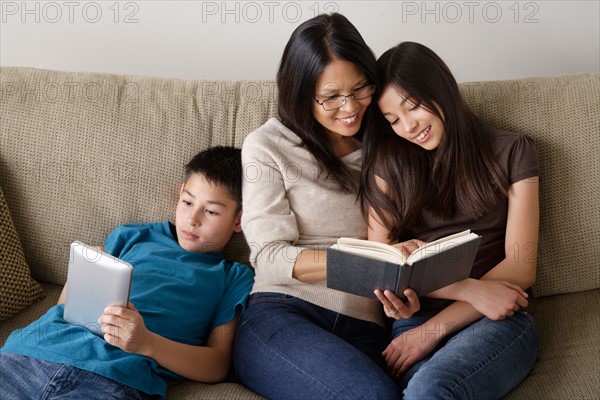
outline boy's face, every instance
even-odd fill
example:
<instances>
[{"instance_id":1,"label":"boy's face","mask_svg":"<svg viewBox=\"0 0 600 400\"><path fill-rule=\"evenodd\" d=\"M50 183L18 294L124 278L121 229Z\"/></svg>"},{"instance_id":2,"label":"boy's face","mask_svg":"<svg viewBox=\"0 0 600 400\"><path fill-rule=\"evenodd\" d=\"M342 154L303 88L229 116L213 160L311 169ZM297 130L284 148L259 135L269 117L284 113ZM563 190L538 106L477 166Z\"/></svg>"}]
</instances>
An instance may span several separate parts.
<instances>
[{"instance_id":1,"label":"boy's face","mask_svg":"<svg viewBox=\"0 0 600 400\"><path fill-rule=\"evenodd\" d=\"M238 206L237 202L232 199L228 191L223 187L208 182L203 175L195 173L181 186L176 213L176 228L179 245L186 250L203 253L223 250L233 233L241 231L240 221L242 212L237 210Z\"/></svg>"}]
</instances>

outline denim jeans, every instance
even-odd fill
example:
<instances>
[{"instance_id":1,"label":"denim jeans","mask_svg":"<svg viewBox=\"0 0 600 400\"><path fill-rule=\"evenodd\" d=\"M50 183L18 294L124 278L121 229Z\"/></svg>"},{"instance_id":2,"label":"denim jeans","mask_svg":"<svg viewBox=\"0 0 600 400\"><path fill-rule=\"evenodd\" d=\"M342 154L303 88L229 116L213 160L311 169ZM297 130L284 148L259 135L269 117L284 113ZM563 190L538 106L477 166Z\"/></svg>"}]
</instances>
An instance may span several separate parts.
<instances>
[{"instance_id":1,"label":"denim jeans","mask_svg":"<svg viewBox=\"0 0 600 400\"><path fill-rule=\"evenodd\" d=\"M501 398L519 384L527 375L534 366L539 345L535 324L531 315L520 310L512 316L500 321L494 321L484 317L448 338L444 339L438 348L428 357L414 365L398 382L406 400L417 399L474 399L481 400ZM428 318L414 315L411 319L395 321L393 328L393 337L424 323Z\"/></svg>"},{"instance_id":2,"label":"denim jeans","mask_svg":"<svg viewBox=\"0 0 600 400\"><path fill-rule=\"evenodd\" d=\"M69 399L104 400L136 400L158 398L149 396L130 387L96 374L73 367L0 351L0 397L7 400L56 399L65 400Z\"/></svg>"},{"instance_id":3,"label":"denim jeans","mask_svg":"<svg viewBox=\"0 0 600 400\"><path fill-rule=\"evenodd\" d=\"M234 344L234 365L237 376L244 384L256 392L270 399L397 399L401 396L398 388L384 370L384 365L381 353L389 342L389 331L375 324L349 317L320 307L292 296L276 293L255 293L250 298L249 305L240 321Z\"/></svg>"}]
</instances>

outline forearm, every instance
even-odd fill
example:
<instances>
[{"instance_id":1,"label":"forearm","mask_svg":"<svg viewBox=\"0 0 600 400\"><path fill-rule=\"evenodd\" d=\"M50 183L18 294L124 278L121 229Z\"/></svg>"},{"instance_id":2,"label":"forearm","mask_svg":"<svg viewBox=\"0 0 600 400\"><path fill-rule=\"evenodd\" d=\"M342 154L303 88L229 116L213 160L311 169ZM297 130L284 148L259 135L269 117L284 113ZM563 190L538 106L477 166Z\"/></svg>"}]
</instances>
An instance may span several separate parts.
<instances>
[{"instance_id":1,"label":"forearm","mask_svg":"<svg viewBox=\"0 0 600 400\"><path fill-rule=\"evenodd\" d=\"M517 263L511 262L511 260L505 259L481 277L481 280L487 280L504 281L512 283L524 290L532 286L535 280L536 272L536 262L524 263L526 262ZM474 278L469 278L427 294L427 297L446 299L461 301L469 301L469 292L476 283Z\"/></svg>"},{"instance_id":2,"label":"forearm","mask_svg":"<svg viewBox=\"0 0 600 400\"><path fill-rule=\"evenodd\" d=\"M326 279L326 251L318 250L305 249L297 256L293 269L292 276L296 279L306 283L314 282L324 280Z\"/></svg>"},{"instance_id":3,"label":"forearm","mask_svg":"<svg viewBox=\"0 0 600 400\"><path fill-rule=\"evenodd\" d=\"M515 284L523 289L526 289L532 286L536 278L536 260L519 262L517 263L507 258L504 260L481 277L481 280L489 280L506 281Z\"/></svg>"},{"instance_id":4,"label":"forearm","mask_svg":"<svg viewBox=\"0 0 600 400\"><path fill-rule=\"evenodd\" d=\"M65 284L57 301L57 305L64 304L66 300L66 295L67 285Z\"/></svg>"},{"instance_id":5,"label":"forearm","mask_svg":"<svg viewBox=\"0 0 600 400\"><path fill-rule=\"evenodd\" d=\"M152 332L150 341L140 353L141 354L151 358L163 367L188 379L208 383L214 383L222 381L226 377L230 363L230 355L211 347L203 346L196 346L179 343L168 339Z\"/></svg>"},{"instance_id":6,"label":"forearm","mask_svg":"<svg viewBox=\"0 0 600 400\"><path fill-rule=\"evenodd\" d=\"M483 315L474 308L471 304L460 301L456 301L441 311L421 326L421 335L425 335L424 340L429 334L434 334L438 342L447 336L464 328L473 322L481 318Z\"/></svg>"},{"instance_id":7,"label":"forearm","mask_svg":"<svg viewBox=\"0 0 600 400\"><path fill-rule=\"evenodd\" d=\"M129 353L133 353L149 357L165 368L188 379L209 383L213 383L223 380L228 372L238 316L229 322L212 329L205 346L189 345L171 340L151 331L146 328L143 318L131 302L128 307L107 307L104 314L98 320L102 327L103 336L106 342Z\"/></svg>"},{"instance_id":8,"label":"forearm","mask_svg":"<svg viewBox=\"0 0 600 400\"><path fill-rule=\"evenodd\" d=\"M291 285L298 284L298 280L305 282L309 282L303 280L306 274L318 270L318 260L323 257L318 254L308 254L313 251L303 247L294 246L285 242L276 242L264 246L254 252L255 256L251 261L255 269L258 278L262 283L267 282L274 285ZM298 262L304 252L302 257L303 261ZM323 261L323 270L326 267Z\"/></svg>"}]
</instances>

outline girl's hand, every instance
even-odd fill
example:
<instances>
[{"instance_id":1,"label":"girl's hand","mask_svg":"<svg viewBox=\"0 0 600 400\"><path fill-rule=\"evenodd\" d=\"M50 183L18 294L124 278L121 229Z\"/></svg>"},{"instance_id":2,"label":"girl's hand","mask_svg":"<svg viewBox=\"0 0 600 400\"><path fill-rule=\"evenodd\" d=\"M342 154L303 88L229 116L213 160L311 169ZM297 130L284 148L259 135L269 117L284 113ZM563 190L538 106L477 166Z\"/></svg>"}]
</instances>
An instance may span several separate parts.
<instances>
[{"instance_id":1,"label":"girl's hand","mask_svg":"<svg viewBox=\"0 0 600 400\"><path fill-rule=\"evenodd\" d=\"M396 296L392 291L388 290L382 291L378 289L374 291L374 292L383 305L384 311L387 317L393 318L397 320L404 318L410 318L414 313L420 309L420 302L415 292L411 289L407 289L403 292L407 299L406 303Z\"/></svg>"},{"instance_id":2,"label":"girl's hand","mask_svg":"<svg viewBox=\"0 0 600 400\"><path fill-rule=\"evenodd\" d=\"M413 252L426 243L420 240L416 239L412 239L407 241L399 243L392 245L394 247L400 250L406 257L410 256Z\"/></svg>"},{"instance_id":3,"label":"girl's hand","mask_svg":"<svg viewBox=\"0 0 600 400\"><path fill-rule=\"evenodd\" d=\"M146 329L142 316L131 302L127 308L121 307L107 307L104 311L105 313L100 317L98 321L101 325L101 330L104 335L105 341L129 353L143 353L143 349L149 347L152 336L151 332Z\"/></svg>"},{"instance_id":4,"label":"girl's hand","mask_svg":"<svg viewBox=\"0 0 600 400\"><path fill-rule=\"evenodd\" d=\"M425 326L422 325L405 332L394 339L382 353L392 378L397 379L411 368L415 364L426 357L434 350L441 340L442 336L426 330Z\"/></svg>"},{"instance_id":5,"label":"girl's hand","mask_svg":"<svg viewBox=\"0 0 600 400\"><path fill-rule=\"evenodd\" d=\"M528 296L526 292L517 285L505 281L485 280L471 280L469 287L466 291L465 298L472 306L491 320L501 320L511 316L520 309L528 306Z\"/></svg>"}]
</instances>

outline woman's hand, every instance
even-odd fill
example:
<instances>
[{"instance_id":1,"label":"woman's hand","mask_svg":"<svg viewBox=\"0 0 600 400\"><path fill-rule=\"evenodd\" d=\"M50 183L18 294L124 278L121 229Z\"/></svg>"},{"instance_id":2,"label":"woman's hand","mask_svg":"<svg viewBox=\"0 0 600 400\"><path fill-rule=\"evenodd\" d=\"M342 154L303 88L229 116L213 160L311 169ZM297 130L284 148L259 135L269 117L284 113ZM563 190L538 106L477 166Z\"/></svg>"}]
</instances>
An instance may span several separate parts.
<instances>
[{"instance_id":1,"label":"woman's hand","mask_svg":"<svg viewBox=\"0 0 600 400\"><path fill-rule=\"evenodd\" d=\"M152 334L145 326L143 318L131 302L127 308L121 307L107 307L104 311L105 313L100 317L98 321L101 325L101 330L104 335L105 341L129 353L143 353L145 348L149 348Z\"/></svg>"},{"instance_id":2,"label":"woman's hand","mask_svg":"<svg viewBox=\"0 0 600 400\"><path fill-rule=\"evenodd\" d=\"M410 318L414 313L420 309L420 302L415 292L411 289L406 289L403 293L407 298L407 302L404 302L399 298L392 291L388 290L382 291L378 289L374 291L374 292L383 305L386 316L398 320L404 318Z\"/></svg>"},{"instance_id":3,"label":"woman's hand","mask_svg":"<svg viewBox=\"0 0 600 400\"><path fill-rule=\"evenodd\" d=\"M404 302L391 291L387 290L383 292L377 288L374 292L383 305L386 316L398 320L404 318L410 318L414 313L420 309L420 302L415 292L411 289L406 289L403 293L407 298L407 302ZM425 244L423 241L416 239L406 241L392 245L400 250L407 257L418 248Z\"/></svg>"},{"instance_id":4,"label":"woman's hand","mask_svg":"<svg viewBox=\"0 0 600 400\"><path fill-rule=\"evenodd\" d=\"M528 306L528 296L526 292L517 285L505 281L487 280L476 280L470 279L464 295L466 301L470 303L475 309L490 319L495 320L501 320L511 316L520 309Z\"/></svg>"}]
</instances>

